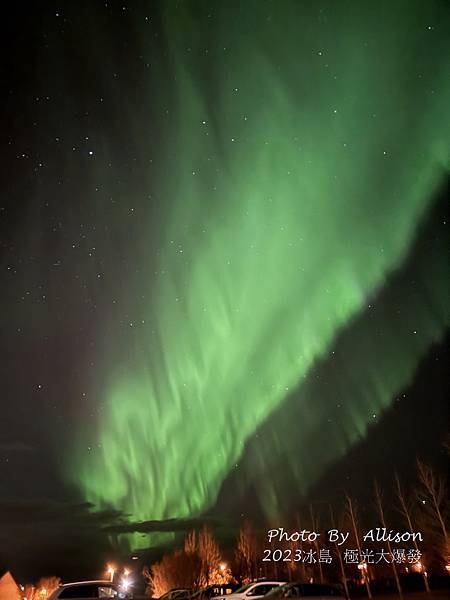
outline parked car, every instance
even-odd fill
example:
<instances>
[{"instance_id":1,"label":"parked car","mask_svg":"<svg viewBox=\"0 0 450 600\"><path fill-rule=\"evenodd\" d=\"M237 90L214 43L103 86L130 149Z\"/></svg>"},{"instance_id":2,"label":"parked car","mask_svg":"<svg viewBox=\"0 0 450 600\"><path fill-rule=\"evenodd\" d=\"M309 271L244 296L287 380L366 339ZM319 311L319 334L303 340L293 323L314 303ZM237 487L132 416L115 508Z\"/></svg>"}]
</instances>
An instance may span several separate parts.
<instances>
[{"instance_id":1,"label":"parked car","mask_svg":"<svg viewBox=\"0 0 450 600\"><path fill-rule=\"evenodd\" d=\"M194 591L190 596L190 600L209 600L213 598L216 600L220 597L225 596L229 598L231 594L237 590L241 586L234 584L230 583L228 584L216 584Z\"/></svg>"},{"instance_id":2,"label":"parked car","mask_svg":"<svg viewBox=\"0 0 450 600\"><path fill-rule=\"evenodd\" d=\"M182 597L189 596L191 592L191 590L183 588L175 588L170 590L161 596L160 596L158 600L174 600Z\"/></svg>"},{"instance_id":3,"label":"parked car","mask_svg":"<svg viewBox=\"0 0 450 600\"><path fill-rule=\"evenodd\" d=\"M108 600L122 600L132 598L131 594L110 581L98 580L93 581L84 581L69 583L61 585L51 593L48 600L86 600L94 598Z\"/></svg>"},{"instance_id":4,"label":"parked car","mask_svg":"<svg viewBox=\"0 0 450 600\"><path fill-rule=\"evenodd\" d=\"M330 598L337 600L346 600L345 592L341 586L324 584L304 583L289 583L271 591L267 596L267 600L280 600L286 598L299 598L306 599L310 598L316 600L330 600Z\"/></svg>"},{"instance_id":5,"label":"parked car","mask_svg":"<svg viewBox=\"0 0 450 600\"><path fill-rule=\"evenodd\" d=\"M283 581L268 581L264 580L247 584L239 588L233 593L216 597L216 600L245 600L248 598L256 599L264 596L275 588L287 584Z\"/></svg>"}]
</instances>

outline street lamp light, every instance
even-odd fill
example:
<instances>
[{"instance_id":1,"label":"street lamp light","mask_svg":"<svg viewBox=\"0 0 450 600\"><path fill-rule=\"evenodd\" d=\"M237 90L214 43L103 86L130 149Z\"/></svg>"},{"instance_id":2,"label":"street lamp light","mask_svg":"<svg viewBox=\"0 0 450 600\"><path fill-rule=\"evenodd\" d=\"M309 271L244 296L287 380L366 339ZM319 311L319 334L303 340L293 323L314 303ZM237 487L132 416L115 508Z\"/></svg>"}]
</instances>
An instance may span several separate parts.
<instances>
[{"instance_id":1,"label":"street lamp light","mask_svg":"<svg viewBox=\"0 0 450 600\"><path fill-rule=\"evenodd\" d=\"M413 570L419 573L421 573L423 570L423 565L421 561L417 561L417 562L413 564Z\"/></svg>"},{"instance_id":2,"label":"street lamp light","mask_svg":"<svg viewBox=\"0 0 450 600\"><path fill-rule=\"evenodd\" d=\"M128 592L132 582L131 581L127 576L123 577L121 582L121 586L124 592Z\"/></svg>"},{"instance_id":3,"label":"street lamp light","mask_svg":"<svg viewBox=\"0 0 450 600\"><path fill-rule=\"evenodd\" d=\"M116 570L114 566L112 565L108 565L107 568L107 573L108 573L110 577L110 581L112 582L114 578L114 575Z\"/></svg>"}]
</instances>

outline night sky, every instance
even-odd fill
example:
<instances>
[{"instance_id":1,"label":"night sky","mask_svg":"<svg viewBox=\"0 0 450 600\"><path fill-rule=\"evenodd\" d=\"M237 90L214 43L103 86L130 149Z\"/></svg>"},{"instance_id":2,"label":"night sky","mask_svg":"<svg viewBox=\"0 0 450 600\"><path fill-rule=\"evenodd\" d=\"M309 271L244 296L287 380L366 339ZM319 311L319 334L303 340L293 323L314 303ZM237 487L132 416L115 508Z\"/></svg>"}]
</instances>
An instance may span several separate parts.
<instances>
[{"instance_id":1,"label":"night sky","mask_svg":"<svg viewBox=\"0 0 450 600\"><path fill-rule=\"evenodd\" d=\"M76 2L42 2L6 6L2 17L0 256L1 295L0 568L11 568L24 580L48 573L70 577L98 576L105 559L153 548L154 552L206 518L220 525L225 537L246 518L261 522L288 519L302 501L337 501L345 488L364 499L374 476L387 478L387 462L411 479L416 455L443 467L442 444L448 430L449 270L448 266L449 19L448 3L439 1L327 2L226 1L111 2L83 0Z\"/></svg>"}]
</instances>

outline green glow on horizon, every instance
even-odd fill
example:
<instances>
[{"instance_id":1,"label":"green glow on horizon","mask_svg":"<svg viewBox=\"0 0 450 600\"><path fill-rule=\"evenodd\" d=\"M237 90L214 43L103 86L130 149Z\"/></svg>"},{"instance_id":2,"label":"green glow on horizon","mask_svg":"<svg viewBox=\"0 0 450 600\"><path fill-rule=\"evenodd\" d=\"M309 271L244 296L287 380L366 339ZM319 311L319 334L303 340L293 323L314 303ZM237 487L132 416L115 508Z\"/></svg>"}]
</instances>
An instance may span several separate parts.
<instances>
[{"instance_id":1,"label":"green glow on horizon","mask_svg":"<svg viewBox=\"0 0 450 600\"><path fill-rule=\"evenodd\" d=\"M368 304L366 299L382 287L388 275L401 264L442 177L446 158L446 116L450 99L444 76L436 66L428 87L417 76L416 62L427 32L418 8L405 9L409 16L382 15L373 21L374 7L359 8L345 21L342 14L344 4L326 24L312 16L313 8L287 2L269 24L263 3L247 3L236 17L235 8L217 7L205 42L206 12L200 24L186 12L168 7L165 23L170 47L169 74L160 73L161 105L170 107L160 151L165 162L158 175L158 196L167 208L164 242L157 274L142 275L142 289L150 290L148 329L141 327L137 349L120 364L111 364L108 387L104 391L105 412L97 430L101 448L77 463L77 477L88 499L99 506L109 504L130 514L134 520L196 516L213 504L224 479L241 456L246 441L308 374L315 361L326 354L337 333ZM341 455L366 431L372 412L382 410L415 369L418 360L443 329L432 326L402 373L385 383L384 393L370 395L367 411L354 408L357 417L334 443L336 456ZM319 476L322 466L304 471L298 458L298 469L304 490ZM307 437L315 408L305 404L305 421L295 429ZM267 506L275 512L277 501L267 489ZM445 60L437 48L429 50L437 62ZM148 545L148 539L134 537L134 545Z\"/></svg>"}]
</instances>

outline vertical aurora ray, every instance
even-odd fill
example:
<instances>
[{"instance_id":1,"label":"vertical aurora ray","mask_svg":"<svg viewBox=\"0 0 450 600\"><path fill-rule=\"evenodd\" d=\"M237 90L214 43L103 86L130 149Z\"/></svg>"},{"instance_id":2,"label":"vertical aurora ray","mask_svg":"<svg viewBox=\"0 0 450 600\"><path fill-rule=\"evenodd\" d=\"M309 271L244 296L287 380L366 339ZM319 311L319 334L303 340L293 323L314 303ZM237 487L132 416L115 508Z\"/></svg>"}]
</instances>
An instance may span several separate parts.
<instances>
[{"instance_id":1,"label":"vertical aurora ray","mask_svg":"<svg viewBox=\"0 0 450 600\"><path fill-rule=\"evenodd\" d=\"M428 350L440 343L450 323L448 264L447 256L448 236L445 232L444 210L436 214L435 210L418 233L413 249L400 269L391 275L379 294L369 300L367 307L340 332L326 357L318 362L293 392L251 437L239 462L239 474L231 473L217 501L236 507L249 505L244 496L251 490L258 489L257 505L268 521L278 522L281 516L288 520L317 479L329 487L328 496L339 495L348 484L339 461L381 421L392 404L410 403L409 389L417 375L417 368L428 352L429 361L435 355ZM435 411L434 399L439 390L429 387L422 389L423 401L428 408L416 417L419 424L428 411ZM385 442L394 462L402 454L405 438ZM414 433L409 431L407 419L401 423L409 434L406 439L409 448L418 448ZM353 465L364 473L363 457L359 454ZM380 465L383 458L372 452L369 459ZM227 497L226 489L233 489L232 498ZM332 474L337 463L338 478ZM367 482L373 474L366 472Z\"/></svg>"},{"instance_id":2,"label":"vertical aurora ray","mask_svg":"<svg viewBox=\"0 0 450 600\"><path fill-rule=\"evenodd\" d=\"M114 355L104 392L105 414L98 426L99 450L77 460L77 476L88 498L97 505L112 504L137 520L192 516L211 506L226 475L242 453L246 441L308 373L316 361L324 355L338 332L357 314L403 260L445 169L448 133L445 125L450 94L445 80L441 37L428 41L426 21L438 8L399 3L395 11L358 3L324 4L325 14L315 4L281 3L279 10L264 2L218 4L212 12L199 4L167 5L164 21L169 54L156 81L161 91L159 102L164 119L157 187L159 200L167 207L164 242L156 275L149 271L140 286L152 292L148 308L150 327L140 329L139 343L119 365ZM340 455L352 442L352 435L333 440ZM367 400L375 411L386 406L386 394ZM309 420L295 426L298 435L310 436ZM319 468L310 470L305 486L318 475ZM425 58L420 51L424 43L431 45ZM363 415L357 426L364 433ZM397 382L387 386L395 394ZM133 540L146 546L149 540Z\"/></svg>"}]
</instances>

